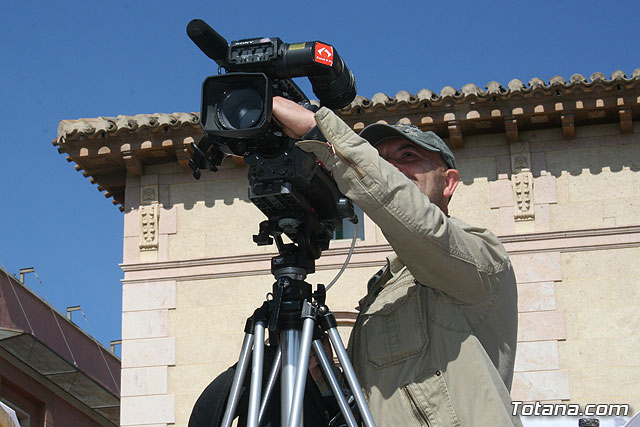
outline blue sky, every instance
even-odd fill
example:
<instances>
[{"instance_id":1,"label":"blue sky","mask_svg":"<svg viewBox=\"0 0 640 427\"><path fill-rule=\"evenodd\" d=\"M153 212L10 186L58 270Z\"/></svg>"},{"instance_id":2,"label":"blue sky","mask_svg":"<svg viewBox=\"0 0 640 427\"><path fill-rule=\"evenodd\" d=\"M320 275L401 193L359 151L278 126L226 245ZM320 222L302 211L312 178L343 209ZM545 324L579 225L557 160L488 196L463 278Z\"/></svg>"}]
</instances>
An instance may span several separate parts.
<instances>
[{"instance_id":1,"label":"blue sky","mask_svg":"<svg viewBox=\"0 0 640 427\"><path fill-rule=\"evenodd\" d=\"M482 88L493 79L505 86L514 77L526 83L534 76L546 81L558 74L567 79L576 72L588 77L598 70L608 77L619 68L629 76L640 64L637 30L640 2L566 1L402 1L388 2L366 1L293 2L217 1L63 1L49 2L3 0L0 4L0 122L2 133L2 154L0 158L0 265L16 276L20 268L34 266L46 290L33 275L27 276L26 284L64 313L66 306L81 305L89 321L89 325L76 312L73 319L105 345L121 336L121 273L123 214L51 146L60 120L124 114L190 112L199 110L201 82L208 75L216 73L217 68L186 36L185 26L193 18L202 18L229 40L274 35L289 43L318 40L333 44L355 74L359 94L369 98L379 91L393 96L402 89L415 94L424 87L439 92L446 84L458 88L471 82ZM308 83L301 84L311 97Z\"/></svg>"}]
</instances>

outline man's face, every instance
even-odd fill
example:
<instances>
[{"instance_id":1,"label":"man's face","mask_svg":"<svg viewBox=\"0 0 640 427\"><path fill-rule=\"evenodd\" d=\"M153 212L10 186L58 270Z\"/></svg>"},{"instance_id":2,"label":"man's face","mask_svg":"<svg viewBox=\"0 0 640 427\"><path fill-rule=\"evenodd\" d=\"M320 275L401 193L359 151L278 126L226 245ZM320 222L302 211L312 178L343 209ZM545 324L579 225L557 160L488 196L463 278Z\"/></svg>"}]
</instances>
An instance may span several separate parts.
<instances>
[{"instance_id":1,"label":"man's face","mask_svg":"<svg viewBox=\"0 0 640 427\"><path fill-rule=\"evenodd\" d=\"M403 138L389 138L378 143L376 147L381 157L393 165L413 182L418 186L419 190L429 198L431 202L437 205L446 213L446 202L443 192L446 186L446 172L447 168L440 155L417 146L408 140Z\"/></svg>"}]
</instances>

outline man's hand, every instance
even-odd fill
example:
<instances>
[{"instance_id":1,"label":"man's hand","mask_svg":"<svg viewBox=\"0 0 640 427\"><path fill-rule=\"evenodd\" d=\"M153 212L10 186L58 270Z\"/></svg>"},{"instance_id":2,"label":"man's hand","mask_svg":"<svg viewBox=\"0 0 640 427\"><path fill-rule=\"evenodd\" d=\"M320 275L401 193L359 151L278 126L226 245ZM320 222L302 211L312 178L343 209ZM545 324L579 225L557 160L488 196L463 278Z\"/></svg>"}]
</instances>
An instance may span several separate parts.
<instances>
[{"instance_id":1,"label":"man's hand","mask_svg":"<svg viewBox=\"0 0 640 427\"><path fill-rule=\"evenodd\" d=\"M286 135L295 139L299 139L316 125L315 114L311 111L290 100L277 96L273 98L273 115L282 128Z\"/></svg>"}]
</instances>

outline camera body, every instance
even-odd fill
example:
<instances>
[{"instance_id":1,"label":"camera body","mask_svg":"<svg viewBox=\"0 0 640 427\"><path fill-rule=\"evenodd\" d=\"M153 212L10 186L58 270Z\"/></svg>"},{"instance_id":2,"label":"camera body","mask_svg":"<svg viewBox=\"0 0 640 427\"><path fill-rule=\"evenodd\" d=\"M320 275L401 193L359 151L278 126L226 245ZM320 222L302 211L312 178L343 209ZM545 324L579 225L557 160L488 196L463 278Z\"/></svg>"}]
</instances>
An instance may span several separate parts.
<instances>
[{"instance_id":1,"label":"camera body","mask_svg":"<svg viewBox=\"0 0 640 427\"><path fill-rule=\"evenodd\" d=\"M287 137L272 118L272 96L281 96L296 102L310 109L314 109L305 94L291 79L295 77L308 77L321 105L333 109L346 107L356 95L354 76L332 46L318 41L287 44L276 38L257 38L235 41L228 45L226 40L201 20L192 20L187 27L188 35L206 55L218 63L220 74L206 78L202 85L201 124L205 133L201 141L192 147L194 152L190 165L197 180L200 176L200 169L216 170L226 156L243 156L249 168L249 198L269 219L254 240L259 245L273 243L270 236L277 237L284 233L295 243L304 247L309 258L318 259L322 250L327 249L334 232L342 227L342 219L354 220L353 206L340 192L327 170L318 162L313 154L304 152L295 146L295 141Z\"/></svg>"}]
</instances>

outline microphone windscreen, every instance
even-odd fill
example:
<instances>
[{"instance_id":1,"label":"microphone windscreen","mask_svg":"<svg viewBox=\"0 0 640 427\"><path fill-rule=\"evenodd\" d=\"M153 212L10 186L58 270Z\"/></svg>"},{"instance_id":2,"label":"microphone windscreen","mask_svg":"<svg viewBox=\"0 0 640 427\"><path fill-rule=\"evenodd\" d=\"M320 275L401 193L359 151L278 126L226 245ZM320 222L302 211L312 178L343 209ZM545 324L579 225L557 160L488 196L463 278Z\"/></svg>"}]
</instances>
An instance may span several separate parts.
<instances>
[{"instance_id":1,"label":"microphone windscreen","mask_svg":"<svg viewBox=\"0 0 640 427\"><path fill-rule=\"evenodd\" d=\"M190 39L210 58L217 62L226 60L228 45L227 40L214 30L205 22L199 19L195 19L190 21L187 27L187 33Z\"/></svg>"}]
</instances>

